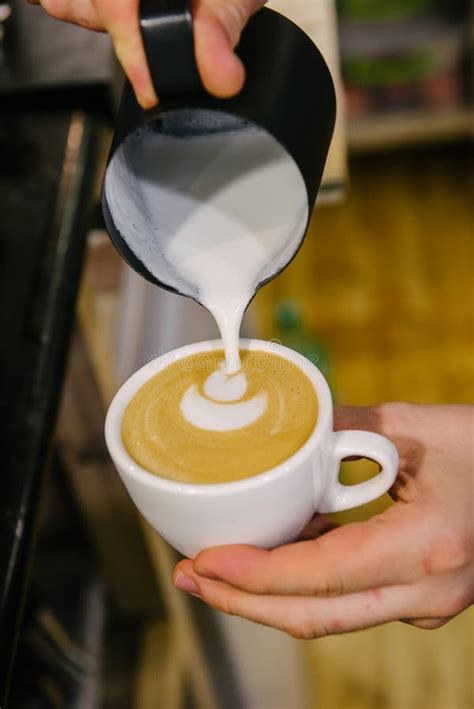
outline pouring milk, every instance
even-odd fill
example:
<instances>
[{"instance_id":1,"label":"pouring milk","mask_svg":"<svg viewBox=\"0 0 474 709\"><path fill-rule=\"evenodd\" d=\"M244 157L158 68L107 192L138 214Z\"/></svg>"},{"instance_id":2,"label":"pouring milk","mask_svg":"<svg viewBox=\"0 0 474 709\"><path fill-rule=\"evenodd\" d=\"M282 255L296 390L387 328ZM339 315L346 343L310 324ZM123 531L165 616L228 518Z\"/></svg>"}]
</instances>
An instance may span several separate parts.
<instances>
[{"instance_id":1,"label":"pouring milk","mask_svg":"<svg viewBox=\"0 0 474 709\"><path fill-rule=\"evenodd\" d=\"M294 255L304 235L308 217L308 201L305 183L297 166L285 149L266 131L232 117L226 130L222 130L222 116L217 132L189 132L189 117L183 110L162 133L144 128L129 137L114 154L106 176L105 189L112 217L129 248L156 278L180 292L195 299L212 313L220 330L225 354L225 366L211 382L216 400L229 401L229 377L240 370L239 337L243 314L260 284L280 271ZM180 120L186 121L186 131L179 131ZM186 404L188 411L192 409L190 397Z\"/></svg>"}]
</instances>

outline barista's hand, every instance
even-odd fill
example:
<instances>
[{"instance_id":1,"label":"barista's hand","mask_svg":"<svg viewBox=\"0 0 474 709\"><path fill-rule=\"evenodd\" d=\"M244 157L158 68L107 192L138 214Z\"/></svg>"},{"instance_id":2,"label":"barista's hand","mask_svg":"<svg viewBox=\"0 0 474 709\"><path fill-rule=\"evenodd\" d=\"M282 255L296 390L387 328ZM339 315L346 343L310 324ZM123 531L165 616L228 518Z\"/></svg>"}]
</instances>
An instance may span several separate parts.
<instances>
[{"instance_id":1,"label":"barista's hand","mask_svg":"<svg viewBox=\"0 0 474 709\"><path fill-rule=\"evenodd\" d=\"M263 6L266 0L192 0L196 57L202 81L209 92L223 98L234 95L242 88L245 77L244 67L233 51L239 40L240 34L251 15ZM135 91L138 100L144 108L150 108L158 102L151 80L140 35L138 15L139 0L27 0L41 5L47 13L54 17L96 30L105 30L110 34L118 57Z\"/></svg>"},{"instance_id":2,"label":"barista's hand","mask_svg":"<svg viewBox=\"0 0 474 709\"><path fill-rule=\"evenodd\" d=\"M386 511L366 522L350 524L325 531L323 518L316 519L307 528L306 540L268 551L246 546L218 547L204 551L194 560L183 560L175 568L174 581L177 587L197 595L217 609L281 629L298 638L311 638L360 629L398 619L422 628L438 628L474 602L473 450L474 440L474 406L419 406L404 404L387 404L376 408L340 408L336 414L337 429L364 429L385 434L397 445L400 455L400 472L390 494L397 502Z\"/></svg>"}]
</instances>

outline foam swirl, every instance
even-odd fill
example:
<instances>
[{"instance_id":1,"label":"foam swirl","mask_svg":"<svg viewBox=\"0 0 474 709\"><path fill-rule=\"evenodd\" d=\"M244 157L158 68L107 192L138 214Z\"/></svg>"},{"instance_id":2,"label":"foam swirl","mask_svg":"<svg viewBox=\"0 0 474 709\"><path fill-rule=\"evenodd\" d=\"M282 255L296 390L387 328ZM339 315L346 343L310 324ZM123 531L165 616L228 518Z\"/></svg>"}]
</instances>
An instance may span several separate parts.
<instances>
[{"instance_id":1,"label":"foam swirl","mask_svg":"<svg viewBox=\"0 0 474 709\"><path fill-rule=\"evenodd\" d=\"M203 387L204 396L200 393L199 388L195 385L190 386L184 394L180 403L181 413L190 424L201 429L211 431L232 431L253 424L264 414L267 407L267 396L265 392L260 392L248 400L240 401L245 395L247 391L247 380L244 372L231 376L226 375L221 368L210 375L206 380Z\"/></svg>"},{"instance_id":2,"label":"foam swirl","mask_svg":"<svg viewBox=\"0 0 474 709\"><path fill-rule=\"evenodd\" d=\"M242 369L236 375L226 373L223 350L198 353L177 361L160 371L138 390L127 406L122 422L122 437L127 450L134 460L152 473L172 479L196 483L214 483L241 479L270 469L284 461L303 445L313 430L317 417L317 401L313 386L304 373L294 364L274 354L260 351L240 351Z\"/></svg>"},{"instance_id":3,"label":"foam swirl","mask_svg":"<svg viewBox=\"0 0 474 709\"><path fill-rule=\"evenodd\" d=\"M196 385L192 385L185 393L181 401L181 411L186 420L195 427L210 431L232 431L255 423L265 412L267 405L267 397L265 392L261 392L251 399L246 401L234 403L219 403L208 399L200 394Z\"/></svg>"}]
</instances>

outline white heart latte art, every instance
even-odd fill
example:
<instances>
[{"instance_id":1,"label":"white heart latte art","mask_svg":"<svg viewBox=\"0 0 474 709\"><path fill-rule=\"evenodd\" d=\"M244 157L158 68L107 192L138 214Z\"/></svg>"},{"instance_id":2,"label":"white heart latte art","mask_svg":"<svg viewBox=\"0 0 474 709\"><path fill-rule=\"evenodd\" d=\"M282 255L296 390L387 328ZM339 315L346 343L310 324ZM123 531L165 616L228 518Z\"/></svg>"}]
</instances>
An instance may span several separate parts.
<instances>
[{"instance_id":1,"label":"white heart latte art","mask_svg":"<svg viewBox=\"0 0 474 709\"><path fill-rule=\"evenodd\" d=\"M216 371L209 376L204 385L204 397L199 391L197 386L193 385L188 388L181 399L180 407L183 417L192 425L203 430L220 431L232 431L255 423L265 412L267 407L267 393L261 392L247 401L238 401L245 395L247 388L247 382L245 374L241 373L233 376L228 376L222 371Z\"/></svg>"}]
</instances>

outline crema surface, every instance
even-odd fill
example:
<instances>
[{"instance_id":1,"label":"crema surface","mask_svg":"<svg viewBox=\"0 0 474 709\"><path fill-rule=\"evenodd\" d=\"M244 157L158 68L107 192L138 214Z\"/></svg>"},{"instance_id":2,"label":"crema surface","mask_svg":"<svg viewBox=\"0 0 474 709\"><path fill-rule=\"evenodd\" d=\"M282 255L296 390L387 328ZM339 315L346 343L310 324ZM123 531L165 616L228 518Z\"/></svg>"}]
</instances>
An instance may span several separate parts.
<instances>
[{"instance_id":1,"label":"crema surface","mask_svg":"<svg viewBox=\"0 0 474 709\"><path fill-rule=\"evenodd\" d=\"M265 471L285 461L304 444L314 429L317 418L317 398L310 380L296 365L275 354L259 351L240 351L242 368L236 375L226 375L224 367L224 351L214 351L190 356L168 366L144 384L127 405L122 422L122 438L129 455L144 468L157 475L179 481L195 483L220 483L246 478Z\"/></svg>"}]
</instances>

